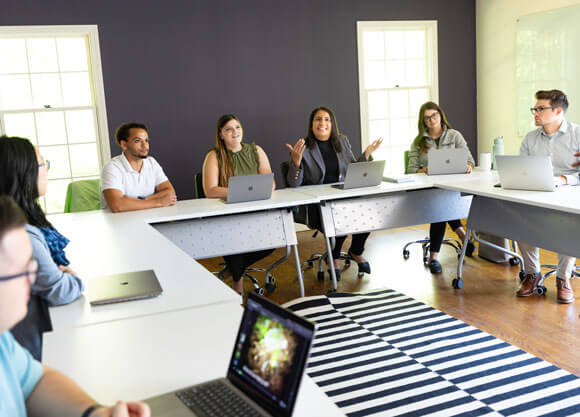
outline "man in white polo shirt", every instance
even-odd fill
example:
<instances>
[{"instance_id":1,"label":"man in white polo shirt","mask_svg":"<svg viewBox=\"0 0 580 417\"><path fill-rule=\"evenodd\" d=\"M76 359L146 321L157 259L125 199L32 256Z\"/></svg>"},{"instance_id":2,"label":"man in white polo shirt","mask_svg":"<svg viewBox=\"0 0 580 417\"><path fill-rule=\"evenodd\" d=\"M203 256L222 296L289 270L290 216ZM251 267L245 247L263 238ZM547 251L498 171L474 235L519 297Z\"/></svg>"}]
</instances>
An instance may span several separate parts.
<instances>
[{"instance_id":1,"label":"man in white polo shirt","mask_svg":"<svg viewBox=\"0 0 580 417\"><path fill-rule=\"evenodd\" d=\"M146 126L140 123L130 122L121 125L116 132L116 139L123 152L109 161L104 167L101 177L101 200L103 208L109 208L113 212L121 212L174 205L177 200L174 188L157 162L153 157L148 156L149 150L149 138Z\"/></svg>"},{"instance_id":2,"label":"man in white polo shirt","mask_svg":"<svg viewBox=\"0 0 580 417\"><path fill-rule=\"evenodd\" d=\"M565 114L569 105L567 97L561 90L547 90L535 92L536 104L531 109L537 129L528 133L523 140L520 150L520 155L542 155L551 156L555 180L560 185L579 185L579 181L576 157L580 156L580 126L565 119ZM540 255L538 247L522 242L518 242L524 262L525 277L516 295L520 297L526 297L532 295L540 279ZM576 258L562 254L558 254L558 261L556 285L557 291L557 302L566 304L573 302L575 298L570 279Z\"/></svg>"}]
</instances>

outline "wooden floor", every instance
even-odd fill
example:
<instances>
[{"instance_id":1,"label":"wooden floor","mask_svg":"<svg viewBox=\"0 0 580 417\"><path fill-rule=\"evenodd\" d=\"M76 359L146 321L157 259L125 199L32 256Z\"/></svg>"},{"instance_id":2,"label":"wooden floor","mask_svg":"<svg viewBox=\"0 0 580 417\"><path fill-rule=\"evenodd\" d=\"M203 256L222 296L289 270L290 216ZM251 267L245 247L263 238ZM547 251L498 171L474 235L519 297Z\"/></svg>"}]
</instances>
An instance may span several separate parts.
<instances>
[{"instance_id":1,"label":"wooden floor","mask_svg":"<svg viewBox=\"0 0 580 417\"><path fill-rule=\"evenodd\" d=\"M574 303L563 305L556 302L555 278L551 277L544 283L548 289L547 295L519 298L514 295L519 286L518 266L495 264L475 256L465 260L463 271L464 287L460 290L453 290L451 282L457 275L457 256L453 250L444 246L440 255L444 273L437 276L431 275L427 267L423 266L420 245L412 245L410 259L403 260L402 248L406 242L423 238L427 235L428 225L372 233L368 241L365 256L371 262L372 274L357 279L357 267L354 263L343 272L338 291L349 292L362 292L382 288L390 288L403 293L449 314L560 367L580 376L580 280L573 280L572 285L575 289L577 299ZM273 270L278 288L266 297L280 304L299 297L299 293L293 258ZM306 296L326 294L332 287L327 274L324 282L317 281L317 268L305 270L304 278ZM312 231L298 232L301 257L324 250L324 241L322 236L312 239ZM212 272L218 269L221 258L200 261ZM281 248L256 266L270 264L285 253ZM542 263L556 263L556 254L542 250ZM251 285L246 282L245 291L251 291ZM350 238L343 246L348 250ZM263 274L256 275L263 283ZM446 237L454 235L448 230Z\"/></svg>"}]
</instances>

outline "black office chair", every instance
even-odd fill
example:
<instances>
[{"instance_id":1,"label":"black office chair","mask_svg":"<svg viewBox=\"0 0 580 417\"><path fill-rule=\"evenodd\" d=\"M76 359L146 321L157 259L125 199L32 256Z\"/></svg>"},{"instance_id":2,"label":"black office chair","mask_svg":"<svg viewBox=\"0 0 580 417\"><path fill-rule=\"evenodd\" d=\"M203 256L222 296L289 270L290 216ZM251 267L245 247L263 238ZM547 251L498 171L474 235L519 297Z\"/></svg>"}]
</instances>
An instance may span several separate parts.
<instances>
[{"instance_id":1,"label":"black office chair","mask_svg":"<svg viewBox=\"0 0 580 417\"><path fill-rule=\"evenodd\" d=\"M322 253L312 253L307 259L301 263L301 268L304 273L306 268L313 268L316 261L318 265L317 279L324 282L325 276L323 261L326 261L327 257L327 252ZM299 206L294 209L293 212L295 222L309 227L308 216L308 206ZM280 164L281 173L285 187L289 187L286 179L289 168L289 161L285 161ZM352 257L347 252L341 252L341 253L338 259L343 259L345 262L345 269L351 266ZM314 230L312 237L316 238L319 232L318 230ZM359 273L359 278L365 274Z\"/></svg>"},{"instance_id":2,"label":"black office chair","mask_svg":"<svg viewBox=\"0 0 580 417\"><path fill-rule=\"evenodd\" d=\"M255 292L260 295L264 295L264 289L256 278L248 272L264 272L266 275L266 280L265 287L269 294L274 291L276 287L274 278L269 271L273 268L272 266L266 269L262 268L247 268L242 277L247 279L251 282ZM194 189L195 199L206 198L206 196L203 187L203 180L201 172L194 175ZM227 269L224 262L219 264L224 266L218 271L212 271L219 279L225 282L224 273Z\"/></svg>"}]
</instances>

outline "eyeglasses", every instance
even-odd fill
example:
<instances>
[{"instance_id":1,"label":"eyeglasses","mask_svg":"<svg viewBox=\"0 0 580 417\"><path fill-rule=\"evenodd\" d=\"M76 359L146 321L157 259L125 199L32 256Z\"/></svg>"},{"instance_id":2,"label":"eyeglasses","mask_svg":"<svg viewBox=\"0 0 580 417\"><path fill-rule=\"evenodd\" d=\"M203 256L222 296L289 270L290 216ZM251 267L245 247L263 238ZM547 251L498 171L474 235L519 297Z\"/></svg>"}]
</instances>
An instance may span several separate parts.
<instances>
[{"instance_id":1,"label":"eyeglasses","mask_svg":"<svg viewBox=\"0 0 580 417\"><path fill-rule=\"evenodd\" d=\"M29 263L26 271L21 273L5 276L0 276L0 281L6 281L18 278L23 276L27 277L31 285L35 282L37 276L38 270L38 263L36 259L32 259Z\"/></svg>"},{"instance_id":2,"label":"eyeglasses","mask_svg":"<svg viewBox=\"0 0 580 417\"><path fill-rule=\"evenodd\" d=\"M538 107L534 107L530 108L530 110L533 115L537 112L541 114L544 110L550 109L554 109L556 107L548 106L542 106Z\"/></svg>"},{"instance_id":3,"label":"eyeglasses","mask_svg":"<svg viewBox=\"0 0 580 417\"><path fill-rule=\"evenodd\" d=\"M44 163L37 165L40 167L38 168L45 166L46 166L47 171L51 169L50 168L51 164L49 160L45 160Z\"/></svg>"},{"instance_id":4,"label":"eyeglasses","mask_svg":"<svg viewBox=\"0 0 580 417\"><path fill-rule=\"evenodd\" d=\"M427 122L431 120L437 120L435 119L439 116L439 112L435 112L430 116L424 116L424 121Z\"/></svg>"}]
</instances>

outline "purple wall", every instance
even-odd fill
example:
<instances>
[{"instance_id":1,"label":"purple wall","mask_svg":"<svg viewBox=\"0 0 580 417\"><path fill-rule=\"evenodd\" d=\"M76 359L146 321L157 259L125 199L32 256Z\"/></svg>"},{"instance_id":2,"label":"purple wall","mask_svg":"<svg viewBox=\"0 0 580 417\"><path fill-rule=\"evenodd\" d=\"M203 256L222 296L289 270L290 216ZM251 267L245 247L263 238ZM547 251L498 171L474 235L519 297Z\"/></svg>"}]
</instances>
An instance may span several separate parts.
<instances>
[{"instance_id":1,"label":"purple wall","mask_svg":"<svg viewBox=\"0 0 580 417\"><path fill-rule=\"evenodd\" d=\"M325 104L335 110L341 132L349 137L355 150L360 149L360 126L356 34L356 20L438 20L439 82L440 102L454 127L464 134L472 150L476 151L475 1L457 0L295 0L284 2L278 0L138 1L133 0L88 2L74 2L70 0L4 0L0 17L0 25L63 25L98 24L112 156L120 153L113 136L118 124L129 120L142 121L150 127L151 152L159 161L176 188L180 199L193 198L193 174L200 171L206 151L215 144L215 122L222 113L235 113L243 123L246 141L256 141L268 154L280 187L279 163L288 158L283 143L292 143L306 133L307 118L312 108Z\"/></svg>"}]
</instances>

